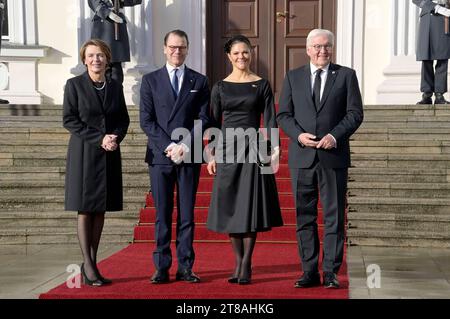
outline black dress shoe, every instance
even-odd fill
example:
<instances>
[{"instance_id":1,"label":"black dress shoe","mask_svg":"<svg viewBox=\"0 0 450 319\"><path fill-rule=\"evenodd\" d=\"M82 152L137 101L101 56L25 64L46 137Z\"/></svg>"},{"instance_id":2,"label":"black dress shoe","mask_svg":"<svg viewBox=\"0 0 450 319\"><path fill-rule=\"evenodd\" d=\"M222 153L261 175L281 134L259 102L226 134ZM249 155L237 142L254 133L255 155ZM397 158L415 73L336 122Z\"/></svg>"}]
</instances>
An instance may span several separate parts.
<instances>
[{"instance_id":1,"label":"black dress shoe","mask_svg":"<svg viewBox=\"0 0 450 319\"><path fill-rule=\"evenodd\" d=\"M294 288L307 288L316 286L320 286L321 283L320 278L320 274L317 272L304 272L303 276L299 278L299 280L295 282Z\"/></svg>"},{"instance_id":2,"label":"black dress shoe","mask_svg":"<svg viewBox=\"0 0 450 319\"><path fill-rule=\"evenodd\" d=\"M333 288L335 289L340 287L340 286L339 282L335 273L331 272L324 272L323 279L323 284L325 288Z\"/></svg>"},{"instance_id":3,"label":"black dress shoe","mask_svg":"<svg viewBox=\"0 0 450 319\"><path fill-rule=\"evenodd\" d=\"M176 276L176 280L179 281L184 281L192 283L196 283L200 282L200 277L196 275L193 271L189 269L184 269L186 270L181 270L177 271Z\"/></svg>"},{"instance_id":4,"label":"black dress shoe","mask_svg":"<svg viewBox=\"0 0 450 319\"><path fill-rule=\"evenodd\" d=\"M9 104L9 101L8 100L0 99L0 104Z\"/></svg>"},{"instance_id":5,"label":"black dress shoe","mask_svg":"<svg viewBox=\"0 0 450 319\"><path fill-rule=\"evenodd\" d=\"M238 277L231 277L229 278L228 279L228 283L230 283L234 284L238 283L238 279L239 281Z\"/></svg>"},{"instance_id":6,"label":"black dress shoe","mask_svg":"<svg viewBox=\"0 0 450 319\"><path fill-rule=\"evenodd\" d=\"M157 284L168 283L169 281L169 275L168 271L158 270L153 274L153 275L150 280L152 284Z\"/></svg>"},{"instance_id":7,"label":"black dress shoe","mask_svg":"<svg viewBox=\"0 0 450 319\"><path fill-rule=\"evenodd\" d=\"M432 93L423 93L422 95L422 99L418 102L416 103L419 104L424 104L431 105L433 103L431 97L432 97Z\"/></svg>"},{"instance_id":8,"label":"black dress shoe","mask_svg":"<svg viewBox=\"0 0 450 319\"><path fill-rule=\"evenodd\" d=\"M443 93L435 93L435 99L434 104L450 104L450 102L446 100L445 99Z\"/></svg>"}]
</instances>

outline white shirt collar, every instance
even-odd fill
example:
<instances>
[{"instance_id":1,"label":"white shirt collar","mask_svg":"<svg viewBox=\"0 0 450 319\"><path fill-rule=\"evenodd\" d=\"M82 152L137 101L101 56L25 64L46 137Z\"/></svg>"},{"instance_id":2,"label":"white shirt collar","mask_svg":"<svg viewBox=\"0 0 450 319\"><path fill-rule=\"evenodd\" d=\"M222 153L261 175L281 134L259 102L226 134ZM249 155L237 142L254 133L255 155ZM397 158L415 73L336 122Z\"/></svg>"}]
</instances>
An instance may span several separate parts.
<instances>
[{"instance_id":1,"label":"white shirt collar","mask_svg":"<svg viewBox=\"0 0 450 319\"><path fill-rule=\"evenodd\" d=\"M317 72L318 67L317 67L311 63L310 62L311 75L315 75L316 70ZM328 72L328 71L330 64L330 63L325 66L326 67L321 68L323 72Z\"/></svg>"},{"instance_id":2,"label":"white shirt collar","mask_svg":"<svg viewBox=\"0 0 450 319\"><path fill-rule=\"evenodd\" d=\"M175 70L173 69L178 69L182 72L180 73L184 73L185 68L185 64L180 65L182 66L176 67L175 67L171 65L167 62L166 63L166 67L167 69L169 74L173 74L171 73Z\"/></svg>"}]
</instances>

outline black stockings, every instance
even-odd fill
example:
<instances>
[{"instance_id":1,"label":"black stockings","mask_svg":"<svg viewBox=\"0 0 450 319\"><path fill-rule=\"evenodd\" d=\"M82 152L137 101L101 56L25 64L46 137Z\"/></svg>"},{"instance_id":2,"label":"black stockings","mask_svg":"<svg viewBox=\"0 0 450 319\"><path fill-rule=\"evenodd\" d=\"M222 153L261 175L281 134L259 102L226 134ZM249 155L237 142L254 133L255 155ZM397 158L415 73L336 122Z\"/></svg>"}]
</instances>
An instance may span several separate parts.
<instances>
[{"instance_id":1,"label":"black stockings","mask_svg":"<svg viewBox=\"0 0 450 319\"><path fill-rule=\"evenodd\" d=\"M105 213L90 213L78 212L78 237L84 261L84 269L87 277L91 280L99 279L100 274L97 267L97 254L104 223Z\"/></svg>"},{"instance_id":2,"label":"black stockings","mask_svg":"<svg viewBox=\"0 0 450 319\"><path fill-rule=\"evenodd\" d=\"M257 234L255 231L254 233L236 234L229 234L235 256L235 270L232 276L234 278L251 278L251 264L252 256L254 248L256 241Z\"/></svg>"}]
</instances>

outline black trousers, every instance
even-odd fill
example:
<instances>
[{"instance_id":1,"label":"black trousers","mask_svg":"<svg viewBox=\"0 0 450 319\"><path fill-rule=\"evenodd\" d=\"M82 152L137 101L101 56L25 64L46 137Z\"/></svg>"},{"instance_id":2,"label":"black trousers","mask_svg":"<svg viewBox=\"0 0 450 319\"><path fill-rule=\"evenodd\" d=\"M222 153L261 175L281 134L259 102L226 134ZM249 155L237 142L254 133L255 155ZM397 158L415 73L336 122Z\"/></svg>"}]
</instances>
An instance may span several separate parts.
<instances>
[{"instance_id":1,"label":"black trousers","mask_svg":"<svg viewBox=\"0 0 450 319\"><path fill-rule=\"evenodd\" d=\"M421 79L421 92L428 93L443 93L447 92L447 78L448 64L448 60L437 60L435 68L434 67L434 60L422 60Z\"/></svg>"},{"instance_id":2,"label":"black trousers","mask_svg":"<svg viewBox=\"0 0 450 319\"><path fill-rule=\"evenodd\" d=\"M172 234L172 218L174 206L174 192L176 186L176 204L178 211L176 226L176 249L178 264L178 270L192 269L195 257L193 246L194 232L194 208L201 167L198 163L190 165L150 165L149 170L151 182L151 190L156 209L155 237L156 243L156 249L153 253L153 259L156 269L161 270L168 270L172 264L172 258L170 245Z\"/></svg>"},{"instance_id":3,"label":"black trousers","mask_svg":"<svg viewBox=\"0 0 450 319\"><path fill-rule=\"evenodd\" d=\"M348 168L335 169L322 167L317 159L313 166L307 169L291 169L291 173L293 190L296 202L297 226L296 233L299 246L299 254L302 261L303 271L318 272L319 261L320 243L317 220L318 214L318 206L319 194L323 210L324 228L322 268L324 272L332 272L337 273L342 263L345 237L345 214Z\"/></svg>"}]
</instances>

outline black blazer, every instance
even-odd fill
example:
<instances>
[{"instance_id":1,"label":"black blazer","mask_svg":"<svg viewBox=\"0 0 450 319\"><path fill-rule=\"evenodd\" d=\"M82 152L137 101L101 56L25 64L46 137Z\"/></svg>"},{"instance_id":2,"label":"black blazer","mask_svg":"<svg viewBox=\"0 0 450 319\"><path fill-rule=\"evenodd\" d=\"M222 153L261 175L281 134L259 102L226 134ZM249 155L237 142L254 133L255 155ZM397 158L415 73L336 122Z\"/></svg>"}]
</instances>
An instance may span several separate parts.
<instances>
[{"instance_id":1,"label":"black blazer","mask_svg":"<svg viewBox=\"0 0 450 319\"><path fill-rule=\"evenodd\" d=\"M144 76L142 82L140 93L140 124L142 129L148 137L148 143L145 161L150 164L164 164L169 165L174 163L164 154L164 150L173 142L177 143L181 141L181 138L171 136L175 129L184 128L190 131L191 136L194 136L194 120L201 120L201 127L196 127L196 132L203 134L204 130L210 125L209 106L210 93L207 78L203 75L193 70L186 67L185 70L183 83L179 93L178 98L175 98L166 66ZM191 148L191 154L193 157L195 151L194 144L190 140L183 141ZM197 139L202 139L202 136L198 136Z\"/></svg>"},{"instance_id":2,"label":"black blazer","mask_svg":"<svg viewBox=\"0 0 450 319\"><path fill-rule=\"evenodd\" d=\"M363 111L362 100L355 71L349 68L334 64L330 64L326 83L319 108L316 110L312 97L310 63L287 73L284 81L279 103L279 111L277 118L279 125L291 139L289 150L289 168L308 168L312 165L317 154L322 166L328 168L345 168L350 166L350 153L349 138L357 129L363 121ZM321 138L330 133L337 139L337 148L329 150L317 149L302 146L298 141L298 136L302 133L311 133Z\"/></svg>"}]
</instances>

